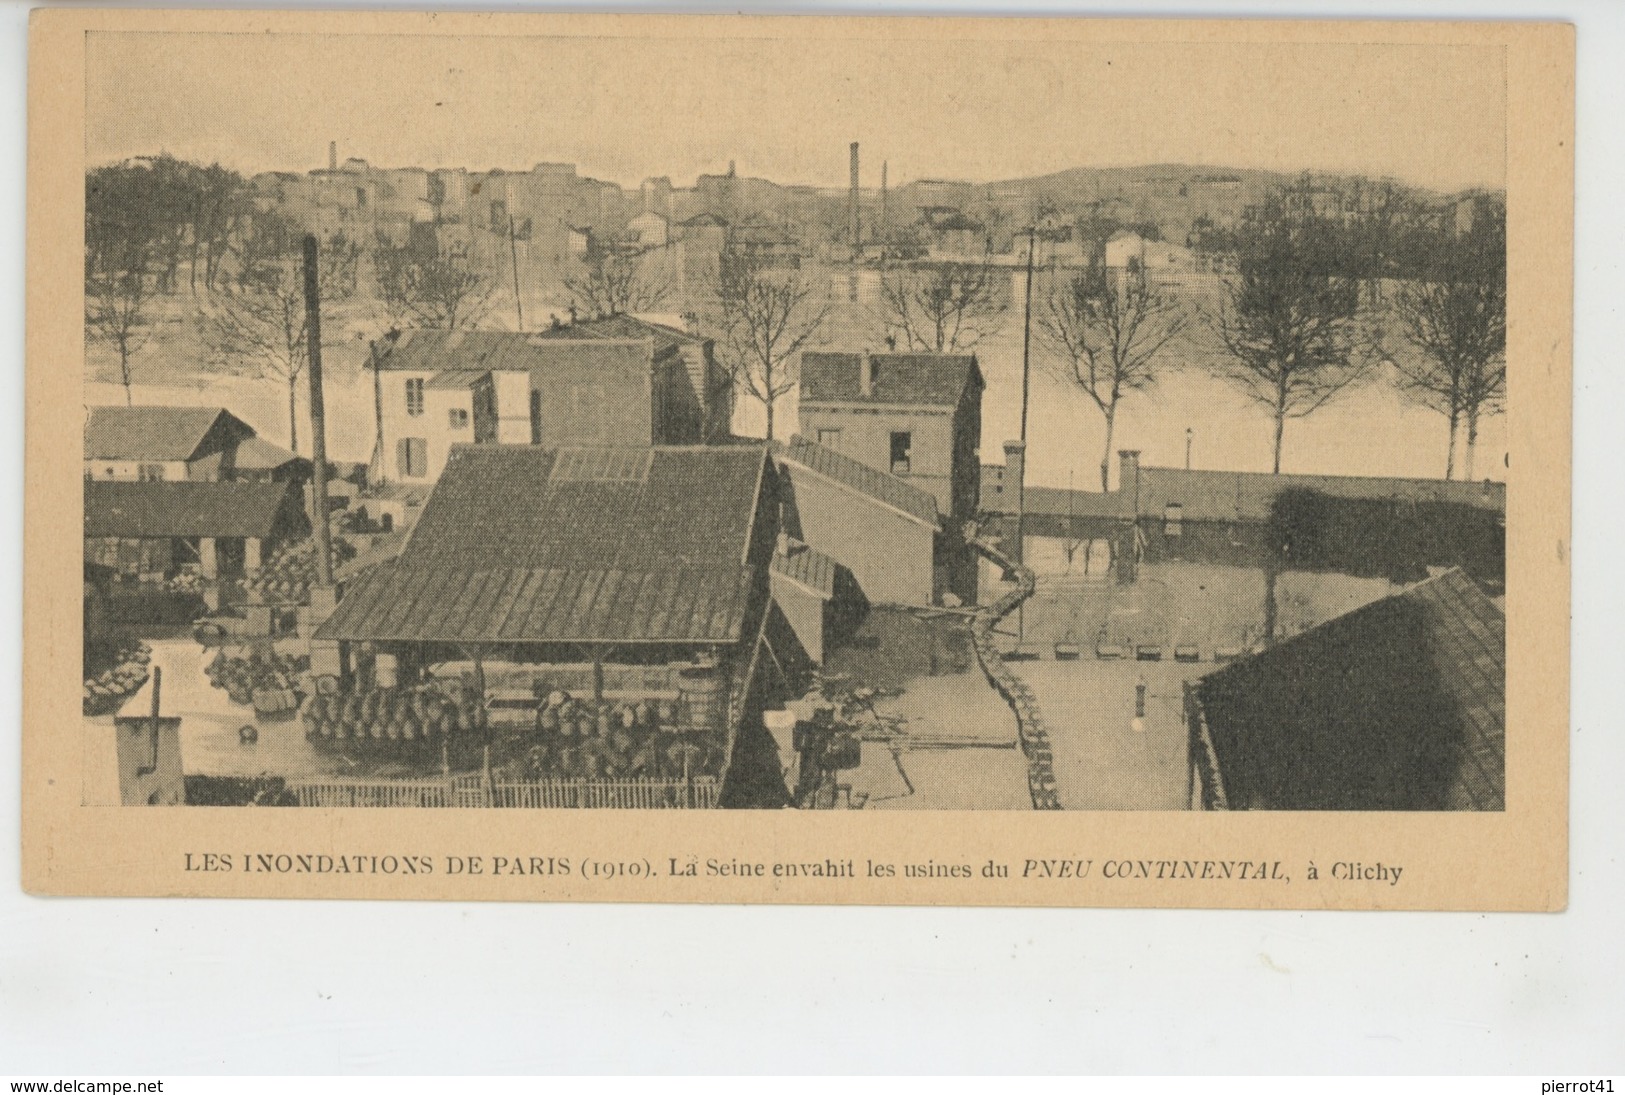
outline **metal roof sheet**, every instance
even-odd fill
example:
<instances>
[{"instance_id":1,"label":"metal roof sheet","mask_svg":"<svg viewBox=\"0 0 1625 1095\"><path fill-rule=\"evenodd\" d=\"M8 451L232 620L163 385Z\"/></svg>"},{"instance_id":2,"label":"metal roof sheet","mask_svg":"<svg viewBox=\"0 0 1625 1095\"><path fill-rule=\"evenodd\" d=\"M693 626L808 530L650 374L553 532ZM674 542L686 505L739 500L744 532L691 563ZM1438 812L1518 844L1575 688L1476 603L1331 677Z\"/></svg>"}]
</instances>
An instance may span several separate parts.
<instances>
[{"instance_id":1,"label":"metal roof sheet","mask_svg":"<svg viewBox=\"0 0 1625 1095\"><path fill-rule=\"evenodd\" d=\"M895 476L871 467L797 434L787 443L775 443L774 450L778 460L803 467L891 507L916 520L935 528L939 525L935 495Z\"/></svg>"},{"instance_id":2,"label":"metal roof sheet","mask_svg":"<svg viewBox=\"0 0 1625 1095\"><path fill-rule=\"evenodd\" d=\"M180 481L112 482L88 481L84 482L85 536L96 538L237 537L265 538L273 533L288 504L292 484L233 481Z\"/></svg>"},{"instance_id":3,"label":"metal roof sheet","mask_svg":"<svg viewBox=\"0 0 1625 1095\"><path fill-rule=\"evenodd\" d=\"M753 584L754 569L745 566L643 571L597 568L506 568L495 570L414 569L397 560L378 564L354 580L332 615L315 632L317 639L455 643L688 642L726 643L739 640Z\"/></svg>"},{"instance_id":4,"label":"metal roof sheet","mask_svg":"<svg viewBox=\"0 0 1625 1095\"><path fill-rule=\"evenodd\" d=\"M401 560L408 567L471 570L564 567L640 571L742 565L752 533L767 455L761 445L555 451L531 446L468 445L455 447L414 528ZM575 465L575 470L556 478L552 473L560 459ZM603 469L602 478L585 474Z\"/></svg>"},{"instance_id":5,"label":"metal roof sheet","mask_svg":"<svg viewBox=\"0 0 1625 1095\"><path fill-rule=\"evenodd\" d=\"M789 579L827 599L834 597L835 572L836 562L831 557L800 541L790 538L776 551L772 564L772 573Z\"/></svg>"}]
</instances>

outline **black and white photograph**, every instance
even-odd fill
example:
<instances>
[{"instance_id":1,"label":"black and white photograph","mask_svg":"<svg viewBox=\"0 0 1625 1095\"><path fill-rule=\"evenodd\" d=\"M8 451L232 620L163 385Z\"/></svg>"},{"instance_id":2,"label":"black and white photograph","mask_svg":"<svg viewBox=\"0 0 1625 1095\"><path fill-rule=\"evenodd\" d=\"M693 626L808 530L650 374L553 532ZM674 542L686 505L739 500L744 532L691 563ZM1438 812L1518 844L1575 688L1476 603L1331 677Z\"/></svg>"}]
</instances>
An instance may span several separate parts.
<instances>
[{"instance_id":1,"label":"black and white photograph","mask_svg":"<svg viewBox=\"0 0 1625 1095\"><path fill-rule=\"evenodd\" d=\"M1505 51L1495 46L1076 44L1066 65L1017 43L711 40L344 35L90 32L85 43L83 462L83 801L86 805L877 811L1492 811L1506 809L1507 107Z\"/></svg>"}]
</instances>

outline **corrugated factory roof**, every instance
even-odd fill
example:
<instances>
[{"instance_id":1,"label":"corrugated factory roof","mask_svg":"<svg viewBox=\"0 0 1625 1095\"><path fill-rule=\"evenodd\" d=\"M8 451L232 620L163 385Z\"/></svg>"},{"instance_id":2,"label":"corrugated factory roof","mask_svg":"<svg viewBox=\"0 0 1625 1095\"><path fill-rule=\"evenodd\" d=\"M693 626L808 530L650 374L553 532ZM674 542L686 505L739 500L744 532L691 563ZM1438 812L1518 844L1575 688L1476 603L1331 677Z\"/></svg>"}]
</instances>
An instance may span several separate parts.
<instances>
[{"instance_id":1,"label":"corrugated factory roof","mask_svg":"<svg viewBox=\"0 0 1625 1095\"><path fill-rule=\"evenodd\" d=\"M836 563L831 557L798 540L789 539L782 549L776 552L772 564L773 573L784 577L816 593L827 600L833 597Z\"/></svg>"},{"instance_id":2,"label":"corrugated factory roof","mask_svg":"<svg viewBox=\"0 0 1625 1095\"><path fill-rule=\"evenodd\" d=\"M637 571L603 568L413 569L403 561L381 563L354 581L332 615L315 631L318 639L464 643L647 642L730 642L739 639L752 586L753 569L745 566Z\"/></svg>"},{"instance_id":3,"label":"corrugated factory roof","mask_svg":"<svg viewBox=\"0 0 1625 1095\"><path fill-rule=\"evenodd\" d=\"M469 445L455 447L416 524L401 560L406 567L470 570L513 568L579 567L635 571L736 566L744 564L766 460L763 446L687 447L597 451L648 459L647 474L639 478L554 477L551 473L558 459L581 461L593 450L552 450L528 446Z\"/></svg>"},{"instance_id":4,"label":"corrugated factory roof","mask_svg":"<svg viewBox=\"0 0 1625 1095\"><path fill-rule=\"evenodd\" d=\"M521 332L465 330L410 330L383 344L378 355L378 367L384 370L432 373L546 370L562 362L593 364L604 368L638 366L647 371L652 361L654 343L651 336L623 340L598 337L569 339L547 332Z\"/></svg>"},{"instance_id":5,"label":"corrugated factory roof","mask_svg":"<svg viewBox=\"0 0 1625 1095\"><path fill-rule=\"evenodd\" d=\"M85 536L96 538L235 537L268 537L274 530L288 500L291 484L232 481L195 481L107 482L85 481Z\"/></svg>"},{"instance_id":6,"label":"corrugated factory roof","mask_svg":"<svg viewBox=\"0 0 1625 1095\"><path fill-rule=\"evenodd\" d=\"M802 355L800 370L800 399L802 404L828 402L955 407L972 378L981 379L974 354L901 353L870 354L872 373L871 395L865 396L861 390L861 355L857 353L809 352Z\"/></svg>"},{"instance_id":7,"label":"corrugated factory roof","mask_svg":"<svg viewBox=\"0 0 1625 1095\"><path fill-rule=\"evenodd\" d=\"M756 572L745 562L767 462L762 445L709 448L601 449L548 450L529 446L462 446L455 448L398 561L380 562L353 580L337 610L316 633L320 638L430 642L730 642L739 637Z\"/></svg>"},{"instance_id":8,"label":"corrugated factory roof","mask_svg":"<svg viewBox=\"0 0 1625 1095\"><path fill-rule=\"evenodd\" d=\"M244 436L252 435L254 430L221 407L140 406L101 406L91 408L84 432L84 458L89 459L174 461L187 461L194 457L215 423L223 417L236 425Z\"/></svg>"},{"instance_id":9,"label":"corrugated factory roof","mask_svg":"<svg viewBox=\"0 0 1625 1095\"><path fill-rule=\"evenodd\" d=\"M1452 570L1304 632L1202 678L1196 687L1225 780L1240 785L1244 794L1272 808L1503 809L1505 804L1505 616L1462 570ZM1346 786L1319 789L1324 802L1297 801L1308 781L1323 777L1319 764L1337 765L1353 775ZM1404 792L1427 801L1393 801ZM1415 783L1407 792L1395 782Z\"/></svg>"},{"instance_id":10,"label":"corrugated factory roof","mask_svg":"<svg viewBox=\"0 0 1625 1095\"><path fill-rule=\"evenodd\" d=\"M939 525L935 496L897 477L870 467L824 446L797 435L787 443L775 443L774 452L781 461L800 466L883 503L918 521L935 528Z\"/></svg>"}]
</instances>

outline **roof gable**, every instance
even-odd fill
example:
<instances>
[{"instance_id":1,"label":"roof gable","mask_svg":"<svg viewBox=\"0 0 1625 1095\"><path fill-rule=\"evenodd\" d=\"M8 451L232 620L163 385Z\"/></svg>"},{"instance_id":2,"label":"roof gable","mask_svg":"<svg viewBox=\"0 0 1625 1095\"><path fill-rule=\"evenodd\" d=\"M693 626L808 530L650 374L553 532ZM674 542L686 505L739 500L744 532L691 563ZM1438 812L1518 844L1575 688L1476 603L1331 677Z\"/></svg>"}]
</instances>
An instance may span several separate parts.
<instances>
[{"instance_id":1,"label":"roof gable","mask_svg":"<svg viewBox=\"0 0 1625 1095\"><path fill-rule=\"evenodd\" d=\"M865 396L861 389L861 353L806 352L802 356L800 370L800 397L802 404L826 402L956 407L969 384L982 381L974 354L893 353L869 354L872 371L871 395Z\"/></svg>"},{"instance_id":2,"label":"roof gable","mask_svg":"<svg viewBox=\"0 0 1625 1095\"><path fill-rule=\"evenodd\" d=\"M204 443L217 428L223 434L235 434L238 439L254 436L252 428L221 407L140 406L98 406L90 409L84 433L84 455L86 459L123 460L188 461L199 455Z\"/></svg>"}]
</instances>

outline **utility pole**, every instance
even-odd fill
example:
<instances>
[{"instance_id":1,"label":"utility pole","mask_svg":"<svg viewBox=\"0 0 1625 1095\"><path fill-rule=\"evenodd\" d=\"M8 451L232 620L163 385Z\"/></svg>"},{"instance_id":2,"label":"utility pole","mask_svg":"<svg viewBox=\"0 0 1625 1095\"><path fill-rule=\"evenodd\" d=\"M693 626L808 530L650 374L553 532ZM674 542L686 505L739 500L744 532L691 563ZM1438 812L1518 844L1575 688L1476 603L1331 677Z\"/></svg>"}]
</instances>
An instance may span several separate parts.
<instances>
[{"instance_id":1,"label":"utility pole","mask_svg":"<svg viewBox=\"0 0 1625 1095\"><path fill-rule=\"evenodd\" d=\"M517 322L517 329L523 333L524 327L517 259L517 251L515 225L513 215L510 211L509 216L508 233L512 266L512 276L515 299Z\"/></svg>"},{"instance_id":2,"label":"utility pole","mask_svg":"<svg viewBox=\"0 0 1625 1095\"><path fill-rule=\"evenodd\" d=\"M385 482L386 454L384 450L384 435L382 421L382 402L380 364L378 358L376 340L369 340L369 355L371 368L373 375L375 422L375 452L377 464L377 483Z\"/></svg>"},{"instance_id":3,"label":"utility pole","mask_svg":"<svg viewBox=\"0 0 1625 1095\"><path fill-rule=\"evenodd\" d=\"M1022 479L1018 493L1014 558L1018 565L1024 565L1024 535L1026 451L1030 386L1030 337L1032 293L1034 270L1035 226L1028 226L1029 243L1025 274L1021 417L1020 422L1020 437L1023 455L1021 471ZM1024 614L1025 598L1018 607L1018 646L1024 639Z\"/></svg>"},{"instance_id":4,"label":"utility pole","mask_svg":"<svg viewBox=\"0 0 1625 1095\"><path fill-rule=\"evenodd\" d=\"M327 494L327 469L322 371L319 286L318 281L318 245L315 235L307 234L303 240L304 293L306 309L307 345L314 473L313 484L313 525L319 582L323 587L332 588L333 580Z\"/></svg>"},{"instance_id":5,"label":"utility pole","mask_svg":"<svg viewBox=\"0 0 1625 1095\"><path fill-rule=\"evenodd\" d=\"M1025 444L1027 440L1028 407L1030 388L1030 330L1033 276L1034 272L1035 226L1028 227L1029 245L1025 272L1024 297L1023 359L1020 440Z\"/></svg>"}]
</instances>

